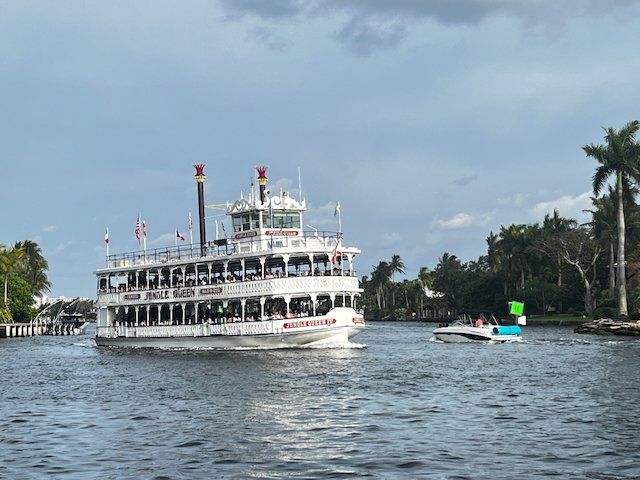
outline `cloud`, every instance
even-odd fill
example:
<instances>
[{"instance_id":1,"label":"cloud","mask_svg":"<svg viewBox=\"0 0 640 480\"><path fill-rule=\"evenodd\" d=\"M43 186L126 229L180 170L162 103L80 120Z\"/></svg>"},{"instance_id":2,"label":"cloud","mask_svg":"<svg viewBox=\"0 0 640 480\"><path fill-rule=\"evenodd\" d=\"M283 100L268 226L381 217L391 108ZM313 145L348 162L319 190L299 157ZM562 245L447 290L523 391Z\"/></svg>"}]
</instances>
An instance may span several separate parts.
<instances>
[{"instance_id":1,"label":"cloud","mask_svg":"<svg viewBox=\"0 0 640 480\"><path fill-rule=\"evenodd\" d=\"M474 221L474 217L471 215L462 212L457 214L453 217L448 220L438 220L438 224L443 228L448 229L456 229L468 227L472 225Z\"/></svg>"},{"instance_id":2,"label":"cloud","mask_svg":"<svg viewBox=\"0 0 640 480\"><path fill-rule=\"evenodd\" d=\"M43 231L47 233L57 230L57 226L55 225L44 225L42 228Z\"/></svg>"},{"instance_id":3,"label":"cloud","mask_svg":"<svg viewBox=\"0 0 640 480\"><path fill-rule=\"evenodd\" d=\"M561 216L576 219L578 222L589 221L589 215L583 211L592 207L591 198L592 194L591 190L575 196L565 195L553 200L545 201L538 203L529 211L535 219L540 220L547 214L553 215L554 208L558 210Z\"/></svg>"},{"instance_id":4,"label":"cloud","mask_svg":"<svg viewBox=\"0 0 640 480\"><path fill-rule=\"evenodd\" d=\"M269 29L261 27L255 27L250 33L250 37L262 44L274 52L283 52L290 46L292 42L284 38L273 33L273 31Z\"/></svg>"},{"instance_id":5,"label":"cloud","mask_svg":"<svg viewBox=\"0 0 640 480\"><path fill-rule=\"evenodd\" d=\"M511 196L499 198L496 201L497 204L501 206L514 206L518 207L524 205L528 200L529 194L521 192L518 192Z\"/></svg>"},{"instance_id":6,"label":"cloud","mask_svg":"<svg viewBox=\"0 0 640 480\"><path fill-rule=\"evenodd\" d=\"M361 56L368 56L376 50L387 49L396 46L403 40L406 35L406 28L403 24L399 22L373 21L369 19L357 18L354 17L332 36L345 45L355 53Z\"/></svg>"},{"instance_id":7,"label":"cloud","mask_svg":"<svg viewBox=\"0 0 640 480\"><path fill-rule=\"evenodd\" d=\"M334 214L335 210L335 202L327 203L316 208L310 207L308 209L303 216L304 224L303 229L307 230L308 228L331 231L337 231L338 227L338 220Z\"/></svg>"},{"instance_id":8,"label":"cloud","mask_svg":"<svg viewBox=\"0 0 640 480\"><path fill-rule=\"evenodd\" d=\"M640 4L640 0L631 0L612 2L606 2L575 0L539 0L535 2L528 0L433 0L427 1L405 0L269 0L220 0L220 4L233 18L246 15L253 15L265 19L278 19L301 16L331 16L337 12L346 14L352 17L370 17L406 19L431 19L443 24L458 24L465 25L476 24L487 18L503 15L519 18L527 23L554 22L589 15L599 15L636 7Z\"/></svg>"},{"instance_id":9,"label":"cloud","mask_svg":"<svg viewBox=\"0 0 640 480\"><path fill-rule=\"evenodd\" d=\"M396 232L390 232L382 234L382 239L383 243L388 244L393 244L398 242L402 240L402 237L400 233Z\"/></svg>"},{"instance_id":10,"label":"cloud","mask_svg":"<svg viewBox=\"0 0 640 480\"><path fill-rule=\"evenodd\" d=\"M56 256L62 253L75 244L75 242L71 240L69 240L69 241L61 243L58 244L55 248L51 249L47 249L46 253L45 251L45 256Z\"/></svg>"},{"instance_id":11,"label":"cloud","mask_svg":"<svg viewBox=\"0 0 640 480\"><path fill-rule=\"evenodd\" d=\"M453 183L456 185L461 186L465 186L471 183L476 180L477 180L478 176L477 174L472 174L468 175L465 175L454 180Z\"/></svg>"},{"instance_id":12,"label":"cloud","mask_svg":"<svg viewBox=\"0 0 640 480\"><path fill-rule=\"evenodd\" d=\"M437 224L444 229L460 229L475 226L484 226L490 223L493 219L495 211L475 216L462 212L457 214L447 220L437 220Z\"/></svg>"},{"instance_id":13,"label":"cloud","mask_svg":"<svg viewBox=\"0 0 640 480\"><path fill-rule=\"evenodd\" d=\"M272 0L268 1L260 0L221 0L220 3L224 9L230 13L233 17L249 14L264 18L276 19L286 17L291 17L299 15L304 12L313 10L313 1L305 0Z\"/></svg>"},{"instance_id":14,"label":"cloud","mask_svg":"<svg viewBox=\"0 0 640 480\"><path fill-rule=\"evenodd\" d=\"M368 56L376 51L395 47L406 38L410 23L431 21L441 25L472 26L497 17L507 17L518 20L524 27L548 25L555 29L574 19L589 16L595 17L623 13L627 19L637 16L640 0L629 0L613 2L605 2L578 0L540 0L533 2L529 0L431 0L427 1L405 0L252 0L218 0L228 20L237 21L247 17L255 17L268 22L281 22L288 19L313 18L344 18L344 24L330 36L359 56ZM268 35L264 40L269 48L279 50L290 44L287 40Z\"/></svg>"}]
</instances>

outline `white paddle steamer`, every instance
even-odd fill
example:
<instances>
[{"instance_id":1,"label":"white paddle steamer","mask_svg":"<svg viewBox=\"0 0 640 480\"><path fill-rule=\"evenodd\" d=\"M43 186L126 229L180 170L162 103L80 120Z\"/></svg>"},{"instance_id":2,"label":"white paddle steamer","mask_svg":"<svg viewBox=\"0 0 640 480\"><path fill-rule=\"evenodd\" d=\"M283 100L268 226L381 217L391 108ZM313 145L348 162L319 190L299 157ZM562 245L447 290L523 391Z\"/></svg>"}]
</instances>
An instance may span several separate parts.
<instances>
[{"instance_id":1,"label":"white paddle steamer","mask_svg":"<svg viewBox=\"0 0 640 480\"><path fill-rule=\"evenodd\" d=\"M206 241L203 191L204 165L195 165L200 215L200 245L187 245L107 256L106 268L97 269L97 345L113 347L192 348L233 349L238 348L276 348L343 344L365 328L364 316L357 309L357 300L361 293L353 262L360 249L343 245L341 232L304 231L303 226L304 199L295 199L285 192L272 196L266 189L266 167L258 167L259 194L252 193L224 206L234 228L232 237Z\"/></svg>"}]
</instances>

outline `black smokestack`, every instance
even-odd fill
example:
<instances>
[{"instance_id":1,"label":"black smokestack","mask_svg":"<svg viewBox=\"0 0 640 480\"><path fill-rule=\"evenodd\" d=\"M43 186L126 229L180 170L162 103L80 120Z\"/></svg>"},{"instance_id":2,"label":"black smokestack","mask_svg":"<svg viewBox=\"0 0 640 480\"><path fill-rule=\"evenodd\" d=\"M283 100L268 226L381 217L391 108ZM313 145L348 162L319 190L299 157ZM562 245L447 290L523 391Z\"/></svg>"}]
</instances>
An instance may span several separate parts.
<instances>
[{"instance_id":1,"label":"black smokestack","mask_svg":"<svg viewBox=\"0 0 640 480\"><path fill-rule=\"evenodd\" d=\"M256 167L258 174L258 180L260 192L260 198L261 204L265 204L265 192L267 181L266 172L267 168L266 166Z\"/></svg>"},{"instance_id":2,"label":"black smokestack","mask_svg":"<svg viewBox=\"0 0 640 480\"><path fill-rule=\"evenodd\" d=\"M207 164L194 164L194 168L196 169L196 173L195 178L197 182L198 188L199 219L200 242L201 252L201 256L205 256L206 233L205 229L204 196L204 191L203 186L206 176L204 173L204 168Z\"/></svg>"}]
</instances>

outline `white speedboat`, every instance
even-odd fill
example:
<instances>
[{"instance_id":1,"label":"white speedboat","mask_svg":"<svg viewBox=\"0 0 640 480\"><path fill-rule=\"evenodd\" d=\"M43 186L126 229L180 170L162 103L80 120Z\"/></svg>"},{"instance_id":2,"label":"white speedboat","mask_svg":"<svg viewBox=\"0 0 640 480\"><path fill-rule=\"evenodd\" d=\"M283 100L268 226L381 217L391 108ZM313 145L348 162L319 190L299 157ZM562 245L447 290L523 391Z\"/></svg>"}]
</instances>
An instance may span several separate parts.
<instances>
[{"instance_id":1,"label":"white speedboat","mask_svg":"<svg viewBox=\"0 0 640 480\"><path fill-rule=\"evenodd\" d=\"M522 332L520 326L516 325L499 325L493 314L489 320L483 317L475 318L464 316L449 324L439 326L433 332L434 337L438 340L448 343L480 342L499 343L515 342L522 341Z\"/></svg>"}]
</instances>

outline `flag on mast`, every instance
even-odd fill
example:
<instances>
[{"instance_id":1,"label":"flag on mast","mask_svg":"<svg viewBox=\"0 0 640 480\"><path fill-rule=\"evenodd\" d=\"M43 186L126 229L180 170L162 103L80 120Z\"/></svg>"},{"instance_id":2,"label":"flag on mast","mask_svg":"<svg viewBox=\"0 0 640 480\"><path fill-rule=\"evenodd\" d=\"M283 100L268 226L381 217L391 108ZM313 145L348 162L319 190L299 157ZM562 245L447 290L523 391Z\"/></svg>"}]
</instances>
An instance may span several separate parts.
<instances>
[{"instance_id":1,"label":"flag on mast","mask_svg":"<svg viewBox=\"0 0 640 480\"><path fill-rule=\"evenodd\" d=\"M192 221L191 212L189 212L188 220L188 224L190 237L190 242L192 246L193 244L193 238L192 225Z\"/></svg>"},{"instance_id":2,"label":"flag on mast","mask_svg":"<svg viewBox=\"0 0 640 480\"><path fill-rule=\"evenodd\" d=\"M186 240L185 239L185 238L176 228L176 238L182 241Z\"/></svg>"},{"instance_id":3,"label":"flag on mast","mask_svg":"<svg viewBox=\"0 0 640 480\"><path fill-rule=\"evenodd\" d=\"M104 241L108 246L109 242L109 231L107 227L106 232L104 237Z\"/></svg>"},{"instance_id":4,"label":"flag on mast","mask_svg":"<svg viewBox=\"0 0 640 480\"><path fill-rule=\"evenodd\" d=\"M138 216L135 227L135 234L136 238L140 244L140 230L141 226L140 221L140 215L138 215Z\"/></svg>"},{"instance_id":5,"label":"flag on mast","mask_svg":"<svg viewBox=\"0 0 640 480\"><path fill-rule=\"evenodd\" d=\"M142 226L143 244L143 249L146 253L146 243L147 231L146 224L145 220L142 220Z\"/></svg>"},{"instance_id":6,"label":"flag on mast","mask_svg":"<svg viewBox=\"0 0 640 480\"><path fill-rule=\"evenodd\" d=\"M332 264L336 263L336 260L342 256L342 238L338 236L335 247L332 254L331 261Z\"/></svg>"},{"instance_id":7,"label":"flag on mast","mask_svg":"<svg viewBox=\"0 0 640 480\"><path fill-rule=\"evenodd\" d=\"M338 232L340 233L342 232L341 213L341 205L339 200L336 204L334 212L334 217L337 216L338 218Z\"/></svg>"}]
</instances>

